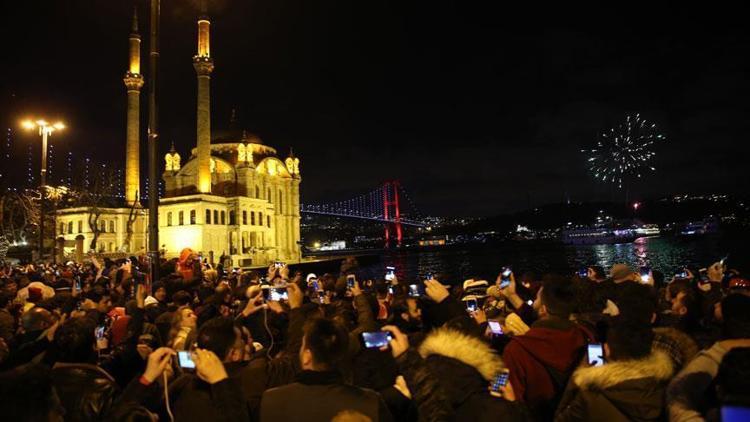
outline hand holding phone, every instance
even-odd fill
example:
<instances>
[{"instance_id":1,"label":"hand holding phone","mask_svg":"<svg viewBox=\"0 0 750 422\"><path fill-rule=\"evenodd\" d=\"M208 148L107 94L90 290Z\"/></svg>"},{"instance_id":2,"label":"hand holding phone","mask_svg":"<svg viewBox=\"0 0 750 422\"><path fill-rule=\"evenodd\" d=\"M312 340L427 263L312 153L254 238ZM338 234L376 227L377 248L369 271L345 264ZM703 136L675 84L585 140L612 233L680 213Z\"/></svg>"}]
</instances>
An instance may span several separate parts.
<instances>
[{"instance_id":1,"label":"hand holding phone","mask_svg":"<svg viewBox=\"0 0 750 422\"><path fill-rule=\"evenodd\" d=\"M390 342L393 338L390 332L386 331L375 331L373 332L363 332L360 337L362 342L363 346L368 349L379 349L384 350L389 346Z\"/></svg>"},{"instance_id":2,"label":"hand holding phone","mask_svg":"<svg viewBox=\"0 0 750 422\"><path fill-rule=\"evenodd\" d=\"M465 305L467 312L471 313L476 312L478 308L478 304L476 299L470 299L466 301L465 300Z\"/></svg>"},{"instance_id":3,"label":"hand holding phone","mask_svg":"<svg viewBox=\"0 0 750 422\"><path fill-rule=\"evenodd\" d=\"M499 394L501 393L501 389L507 385L509 377L509 370L505 369L500 372L493 378L491 386L491 391Z\"/></svg>"},{"instance_id":4,"label":"hand holding phone","mask_svg":"<svg viewBox=\"0 0 750 422\"><path fill-rule=\"evenodd\" d=\"M511 281L512 271L511 267L507 266L503 268L500 276L500 280L499 289L503 289L509 286Z\"/></svg>"},{"instance_id":5,"label":"hand holding phone","mask_svg":"<svg viewBox=\"0 0 750 422\"><path fill-rule=\"evenodd\" d=\"M500 322L496 320L488 320L488 326L492 335L497 335L495 336L504 335L503 331L502 326Z\"/></svg>"}]
</instances>

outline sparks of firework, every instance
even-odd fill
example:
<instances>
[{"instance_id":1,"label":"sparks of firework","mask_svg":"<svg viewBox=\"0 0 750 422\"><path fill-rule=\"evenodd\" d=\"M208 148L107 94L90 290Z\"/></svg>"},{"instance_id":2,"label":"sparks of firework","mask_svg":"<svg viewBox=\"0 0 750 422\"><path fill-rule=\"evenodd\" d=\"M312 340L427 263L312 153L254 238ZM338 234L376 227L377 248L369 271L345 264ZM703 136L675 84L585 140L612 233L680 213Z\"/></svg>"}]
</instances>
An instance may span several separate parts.
<instances>
[{"instance_id":1,"label":"sparks of firework","mask_svg":"<svg viewBox=\"0 0 750 422\"><path fill-rule=\"evenodd\" d=\"M634 116L627 115L625 122L601 134L594 148L581 150L588 156L587 161L589 170L596 179L608 183L616 184L619 188L623 188L623 182L633 177L641 178L643 173L647 171L656 171L651 162L656 154L652 149L655 143L666 138L658 132L655 124L649 123L638 114Z\"/></svg>"}]
</instances>

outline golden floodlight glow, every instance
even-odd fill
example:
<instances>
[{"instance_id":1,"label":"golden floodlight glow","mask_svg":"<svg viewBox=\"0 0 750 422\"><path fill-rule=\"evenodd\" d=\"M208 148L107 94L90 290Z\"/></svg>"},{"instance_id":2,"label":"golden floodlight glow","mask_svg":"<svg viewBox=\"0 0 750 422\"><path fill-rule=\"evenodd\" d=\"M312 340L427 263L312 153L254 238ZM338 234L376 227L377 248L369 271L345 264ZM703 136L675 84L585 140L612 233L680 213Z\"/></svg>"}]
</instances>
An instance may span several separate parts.
<instances>
[{"instance_id":1,"label":"golden floodlight glow","mask_svg":"<svg viewBox=\"0 0 750 422\"><path fill-rule=\"evenodd\" d=\"M61 122L56 122L53 126L56 130L60 130L65 129L65 125Z\"/></svg>"},{"instance_id":2,"label":"golden floodlight glow","mask_svg":"<svg viewBox=\"0 0 750 422\"><path fill-rule=\"evenodd\" d=\"M39 126L47 126L48 124L45 120L41 119L39 120L37 120L36 123Z\"/></svg>"},{"instance_id":3,"label":"golden floodlight glow","mask_svg":"<svg viewBox=\"0 0 750 422\"><path fill-rule=\"evenodd\" d=\"M21 124L24 129L31 130L36 128L36 126L33 121L29 120L24 120Z\"/></svg>"}]
</instances>

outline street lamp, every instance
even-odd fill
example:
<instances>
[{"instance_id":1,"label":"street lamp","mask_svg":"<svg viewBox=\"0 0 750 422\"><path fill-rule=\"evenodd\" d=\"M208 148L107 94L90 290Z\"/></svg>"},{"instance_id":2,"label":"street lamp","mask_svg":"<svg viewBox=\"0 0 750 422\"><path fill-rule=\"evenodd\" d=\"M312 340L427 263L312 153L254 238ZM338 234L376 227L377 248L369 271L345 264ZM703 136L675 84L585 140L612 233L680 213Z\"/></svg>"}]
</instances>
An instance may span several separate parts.
<instances>
[{"instance_id":1,"label":"street lamp","mask_svg":"<svg viewBox=\"0 0 750 422\"><path fill-rule=\"evenodd\" d=\"M26 120L21 123L23 128L27 130L32 130L37 129L42 139L41 169L40 190L40 212L39 235L39 253L41 259L44 255L44 199L46 187L47 157L47 139L53 132L65 129L65 125L61 122L57 122L52 125L42 118L36 121Z\"/></svg>"}]
</instances>

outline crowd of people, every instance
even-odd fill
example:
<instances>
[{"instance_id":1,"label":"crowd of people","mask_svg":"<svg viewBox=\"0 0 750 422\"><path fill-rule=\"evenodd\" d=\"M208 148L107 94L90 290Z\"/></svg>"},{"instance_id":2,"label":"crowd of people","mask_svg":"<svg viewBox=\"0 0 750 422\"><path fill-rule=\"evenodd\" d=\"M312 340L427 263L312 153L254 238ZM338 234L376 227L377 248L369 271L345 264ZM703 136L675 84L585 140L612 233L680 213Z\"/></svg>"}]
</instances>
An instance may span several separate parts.
<instances>
[{"instance_id":1,"label":"crowd of people","mask_svg":"<svg viewBox=\"0 0 750 422\"><path fill-rule=\"evenodd\" d=\"M198 421L486 421L652 421L743 420L750 405L750 283L720 261L705 268L683 268L674 276L636 271L621 263L606 270L596 265L563 275L515 273L503 267L495 281L474 277L461 283L433 274L418 280L399 280L392 272L380 280L361 279L355 259L343 260L339 274L301 274L278 262L263 273L210 265L189 249L177 259L160 262L161 279L150 282L147 269L136 257L114 261L90 256L87 263L4 265L0 266L0 416L7 421L151 421L155 420Z\"/></svg>"}]
</instances>

